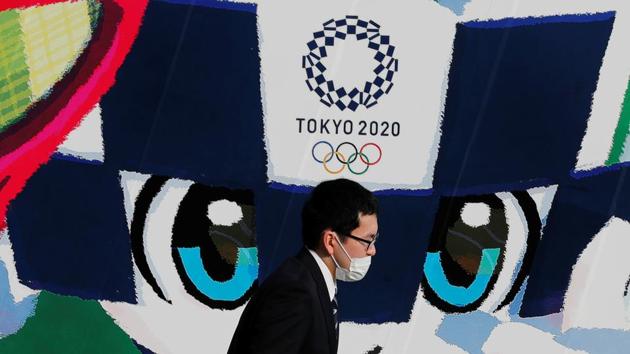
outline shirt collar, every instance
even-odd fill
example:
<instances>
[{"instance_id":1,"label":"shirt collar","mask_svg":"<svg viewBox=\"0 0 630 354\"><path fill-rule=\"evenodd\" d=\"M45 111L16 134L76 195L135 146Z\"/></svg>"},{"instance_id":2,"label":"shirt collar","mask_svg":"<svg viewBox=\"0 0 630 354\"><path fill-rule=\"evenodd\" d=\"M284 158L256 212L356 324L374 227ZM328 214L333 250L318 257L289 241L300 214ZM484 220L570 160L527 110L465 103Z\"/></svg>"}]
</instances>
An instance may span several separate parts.
<instances>
[{"instance_id":1,"label":"shirt collar","mask_svg":"<svg viewBox=\"0 0 630 354\"><path fill-rule=\"evenodd\" d=\"M331 302L335 296L336 292L336 283L332 276L330 271L321 258L314 250L308 249L308 250L317 263L324 278Z\"/></svg>"}]
</instances>

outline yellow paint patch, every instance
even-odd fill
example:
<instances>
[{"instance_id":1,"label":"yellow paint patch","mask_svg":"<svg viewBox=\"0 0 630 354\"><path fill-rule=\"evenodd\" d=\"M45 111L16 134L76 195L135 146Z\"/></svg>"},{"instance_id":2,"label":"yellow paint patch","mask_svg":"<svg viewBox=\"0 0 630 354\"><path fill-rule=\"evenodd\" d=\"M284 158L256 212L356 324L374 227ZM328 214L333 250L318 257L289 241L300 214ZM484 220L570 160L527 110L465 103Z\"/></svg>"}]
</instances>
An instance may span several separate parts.
<instances>
[{"instance_id":1,"label":"yellow paint patch","mask_svg":"<svg viewBox=\"0 0 630 354\"><path fill-rule=\"evenodd\" d=\"M88 1L82 0L20 10L20 22L23 34L23 40L27 64L30 74L30 84L32 95L32 100L36 101L46 94L55 83L60 80L63 76L73 65L91 38L91 31Z\"/></svg>"}]
</instances>

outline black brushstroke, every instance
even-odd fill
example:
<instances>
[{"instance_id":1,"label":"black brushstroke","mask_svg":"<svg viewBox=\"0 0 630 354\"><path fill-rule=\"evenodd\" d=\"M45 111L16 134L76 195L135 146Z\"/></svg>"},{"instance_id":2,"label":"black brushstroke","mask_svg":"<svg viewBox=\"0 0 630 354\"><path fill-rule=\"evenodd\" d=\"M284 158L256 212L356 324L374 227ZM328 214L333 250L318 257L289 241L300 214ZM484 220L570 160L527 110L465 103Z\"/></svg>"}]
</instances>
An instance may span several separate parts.
<instances>
[{"instance_id":1,"label":"black brushstroke","mask_svg":"<svg viewBox=\"0 0 630 354\"><path fill-rule=\"evenodd\" d=\"M365 353L368 354L377 354L381 352L383 348L382 347L377 345L378 346L376 346L372 349Z\"/></svg>"},{"instance_id":2,"label":"black brushstroke","mask_svg":"<svg viewBox=\"0 0 630 354\"><path fill-rule=\"evenodd\" d=\"M525 216L528 228L527 248L523 258L521 267L512 287L504 299L500 304L495 311L499 310L513 301L529 273L533 263L534 257L541 235L542 224L534 201L526 191L514 191L512 193L516 198Z\"/></svg>"},{"instance_id":3,"label":"black brushstroke","mask_svg":"<svg viewBox=\"0 0 630 354\"><path fill-rule=\"evenodd\" d=\"M135 263L141 274L157 295L162 299L170 303L172 302L166 298L162 290L158 284L148 264L144 250L144 241L143 237L145 226L147 216L152 202L155 197L160 191L169 178L158 176L152 176L147 180L135 201L135 206L130 229L130 235L131 249Z\"/></svg>"}]
</instances>

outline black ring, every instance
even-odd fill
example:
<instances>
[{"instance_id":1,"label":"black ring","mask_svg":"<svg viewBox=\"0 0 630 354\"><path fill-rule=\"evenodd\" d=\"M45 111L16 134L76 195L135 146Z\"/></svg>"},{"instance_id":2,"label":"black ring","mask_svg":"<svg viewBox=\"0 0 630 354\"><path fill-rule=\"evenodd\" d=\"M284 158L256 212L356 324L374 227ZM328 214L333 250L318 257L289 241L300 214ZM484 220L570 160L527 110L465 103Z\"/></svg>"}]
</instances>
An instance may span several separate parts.
<instances>
[{"instance_id":1,"label":"black ring","mask_svg":"<svg viewBox=\"0 0 630 354\"><path fill-rule=\"evenodd\" d=\"M338 161L343 164L348 165L354 162L357 158L358 154L358 150L356 146L352 143L348 141L344 142L342 142L342 143L338 145L335 151L335 155ZM353 154L352 154L346 156L352 156L354 153L354 158L352 159L350 159L346 162L340 161L338 156L337 154L342 145L343 147L343 145L347 144L351 145L354 149L355 150Z\"/></svg>"}]
</instances>

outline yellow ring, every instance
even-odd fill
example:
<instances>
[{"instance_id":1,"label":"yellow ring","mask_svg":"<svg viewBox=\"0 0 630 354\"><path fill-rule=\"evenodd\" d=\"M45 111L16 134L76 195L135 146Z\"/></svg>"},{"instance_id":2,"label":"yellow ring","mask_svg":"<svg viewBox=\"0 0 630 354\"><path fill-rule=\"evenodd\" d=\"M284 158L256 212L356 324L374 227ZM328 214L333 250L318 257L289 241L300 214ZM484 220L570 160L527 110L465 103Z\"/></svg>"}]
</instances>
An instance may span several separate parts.
<instances>
[{"instance_id":1,"label":"yellow ring","mask_svg":"<svg viewBox=\"0 0 630 354\"><path fill-rule=\"evenodd\" d=\"M332 152L328 152L330 153L327 153L323 160L323 166L326 171L331 174L338 174L342 172L345 168L346 164L342 163L342 167L339 169L335 171L329 169L326 162L328 158L332 157ZM346 158L345 157L341 152L337 151L335 153L338 159L339 157L341 161L346 162Z\"/></svg>"}]
</instances>

